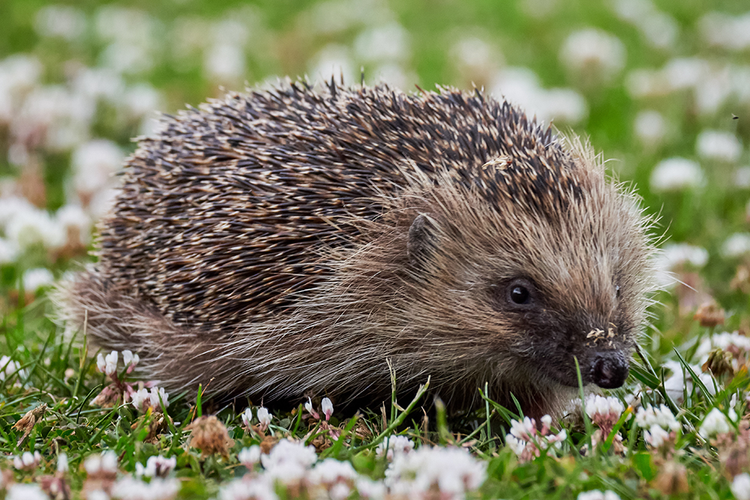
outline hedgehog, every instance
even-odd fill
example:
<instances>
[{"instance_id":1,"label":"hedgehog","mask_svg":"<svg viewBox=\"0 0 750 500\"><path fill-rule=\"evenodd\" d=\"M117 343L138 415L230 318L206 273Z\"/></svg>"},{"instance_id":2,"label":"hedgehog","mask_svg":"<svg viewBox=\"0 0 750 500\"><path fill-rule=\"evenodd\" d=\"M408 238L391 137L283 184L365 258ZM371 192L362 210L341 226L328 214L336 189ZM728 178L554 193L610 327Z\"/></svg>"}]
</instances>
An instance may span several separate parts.
<instances>
[{"instance_id":1,"label":"hedgehog","mask_svg":"<svg viewBox=\"0 0 750 500\"><path fill-rule=\"evenodd\" d=\"M476 90L466 92L451 88L405 93L386 85L346 87L336 84L314 87L305 82L287 80L267 89L248 89L163 118L159 132L140 138L138 148L128 159L113 207L100 223L95 262L63 284L58 296L62 317L99 348L139 352L141 375L169 389L195 391L201 383L211 396L295 403L310 395L377 405L392 394L391 368L396 375L398 396L412 394L429 378L432 392L452 408L465 409L482 399L478 389L486 386L493 400L532 416L556 412L584 385L619 388L628 376L630 359L643 326L653 285L651 225L634 191L608 175L601 160L583 140L560 136L513 105Z\"/></svg>"}]
</instances>

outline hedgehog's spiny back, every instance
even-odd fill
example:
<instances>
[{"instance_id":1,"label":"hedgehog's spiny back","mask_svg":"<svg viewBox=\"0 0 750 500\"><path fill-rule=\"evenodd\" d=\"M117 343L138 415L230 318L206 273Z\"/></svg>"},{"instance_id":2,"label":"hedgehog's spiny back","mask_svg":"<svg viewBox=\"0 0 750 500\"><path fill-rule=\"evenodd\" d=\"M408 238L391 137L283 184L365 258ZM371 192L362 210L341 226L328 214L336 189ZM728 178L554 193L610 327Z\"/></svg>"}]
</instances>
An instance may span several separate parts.
<instances>
[{"instance_id":1,"label":"hedgehog's spiny back","mask_svg":"<svg viewBox=\"0 0 750 500\"><path fill-rule=\"evenodd\" d=\"M395 193L406 184L401 168L407 160L429 175L439 166L449 166L458 182L473 184L481 181L488 199L536 186L513 185L512 170L481 173L481 166L490 160L509 155L515 168L526 169L525 179L564 181L562 169L572 161L550 134L510 106L482 96L450 92L409 95L383 87L349 90L333 87L328 94L315 93L299 83L273 91L236 94L166 120L162 131L155 137L144 139L126 169L122 192L112 215L102 225L99 272L117 289L146 298L174 322L206 327L235 324L240 312L243 318L273 314L293 305L295 293L309 289L331 272L317 254L322 245L335 246L347 245L358 236L357 226L350 223L353 218L375 219L382 214L381 193Z\"/></svg>"}]
</instances>

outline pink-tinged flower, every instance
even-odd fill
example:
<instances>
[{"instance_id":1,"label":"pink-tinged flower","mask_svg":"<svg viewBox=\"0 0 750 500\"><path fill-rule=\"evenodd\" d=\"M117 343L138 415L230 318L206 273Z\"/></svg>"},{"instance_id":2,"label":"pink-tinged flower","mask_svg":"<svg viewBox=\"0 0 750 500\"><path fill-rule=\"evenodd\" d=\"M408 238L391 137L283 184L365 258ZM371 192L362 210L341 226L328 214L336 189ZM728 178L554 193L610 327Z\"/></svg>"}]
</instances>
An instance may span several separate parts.
<instances>
[{"instance_id":1,"label":"pink-tinged flower","mask_svg":"<svg viewBox=\"0 0 750 500\"><path fill-rule=\"evenodd\" d=\"M248 429L251 427L251 424L253 416L252 411L250 407L247 407L241 415L241 418L244 426Z\"/></svg>"},{"instance_id":2,"label":"pink-tinged flower","mask_svg":"<svg viewBox=\"0 0 750 500\"><path fill-rule=\"evenodd\" d=\"M259 446L255 445L248 448L244 448L240 451L238 455L238 459L248 470L252 470L254 465L260 462L261 456L261 450Z\"/></svg>"},{"instance_id":3,"label":"pink-tinged flower","mask_svg":"<svg viewBox=\"0 0 750 500\"><path fill-rule=\"evenodd\" d=\"M97 369L102 373L106 373L106 361L103 354L99 353L97 356Z\"/></svg>"},{"instance_id":4,"label":"pink-tinged flower","mask_svg":"<svg viewBox=\"0 0 750 500\"><path fill-rule=\"evenodd\" d=\"M614 492L610 490L603 492L599 490L590 490L592 491L583 492L578 495L577 500L620 500L620 497Z\"/></svg>"},{"instance_id":5,"label":"pink-tinged flower","mask_svg":"<svg viewBox=\"0 0 750 500\"><path fill-rule=\"evenodd\" d=\"M131 373L140 361L138 354L134 354L129 350L122 351L123 361L127 369L127 373Z\"/></svg>"},{"instance_id":6,"label":"pink-tinged flower","mask_svg":"<svg viewBox=\"0 0 750 500\"><path fill-rule=\"evenodd\" d=\"M314 408L310 397L308 397L308 400L304 405L305 410L314 418L318 421L320 419L320 415L316 412Z\"/></svg>"},{"instance_id":7,"label":"pink-tinged flower","mask_svg":"<svg viewBox=\"0 0 750 500\"><path fill-rule=\"evenodd\" d=\"M556 434L552 432L550 428L552 421L551 417L547 415L541 418L542 426L542 430L537 430L535 420L525 416L523 421L512 420L511 425L511 432L506 437L506 443L516 454L521 462L526 462L540 456L542 451L545 451L551 448L558 449L561 447L561 443L567 438L567 433L565 429Z\"/></svg>"},{"instance_id":8,"label":"pink-tinged flower","mask_svg":"<svg viewBox=\"0 0 750 500\"><path fill-rule=\"evenodd\" d=\"M67 473L69 469L67 453L60 453L58 457L56 470L60 473Z\"/></svg>"},{"instance_id":9,"label":"pink-tinged flower","mask_svg":"<svg viewBox=\"0 0 750 500\"><path fill-rule=\"evenodd\" d=\"M48 500L48 497L37 484L24 484L16 483L8 486L7 492L5 498L7 500Z\"/></svg>"},{"instance_id":10,"label":"pink-tinged flower","mask_svg":"<svg viewBox=\"0 0 750 500\"><path fill-rule=\"evenodd\" d=\"M333 412L333 407L332 403L330 399L326 397L322 399L321 404L321 409L325 416L326 421L329 421L331 416Z\"/></svg>"},{"instance_id":11,"label":"pink-tinged flower","mask_svg":"<svg viewBox=\"0 0 750 500\"><path fill-rule=\"evenodd\" d=\"M153 387L152 386L150 394L150 402L151 406L154 410L167 408L169 405L168 399L169 395L163 388Z\"/></svg>"},{"instance_id":12,"label":"pink-tinged flower","mask_svg":"<svg viewBox=\"0 0 750 500\"><path fill-rule=\"evenodd\" d=\"M731 487L731 490L737 500L750 500L750 475L747 473L742 473L734 477Z\"/></svg>"},{"instance_id":13,"label":"pink-tinged flower","mask_svg":"<svg viewBox=\"0 0 750 500\"><path fill-rule=\"evenodd\" d=\"M90 476L111 475L116 474L118 461L117 456L113 451L106 451L100 454L94 454L88 457L84 462L84 468L88 474Z\"/></svg>"},{"instance_id":14,"label":"pink-tinged flower","mask_svg":"<svg viewBox=\"0 0 750 500\"><path fill-rule=\"evenodd\" d=\"M32 471L38 467L41 460L41 454L36 450L33 454L30 452L24 452L22 455L14 457L13 462L15 468L19 470Z\"/></svg>"},{"instance_id":15,"label":"pink-tinged flower","mask_svg":"<svg viewBox=\"0 0 750 500\"><path fill-rule=\"evenodd\" d=\"M586 400L585 409L587 414L598 428L592 437L592 443L594 446L607 440L619 419L625 409L623 405L617 398L611 397L604 397L592 394ZM623 450L622 443L622 438L618 433L613 439L614 451L619 453Z\"/></svg>"},{"instance_id":16,"label":"pink-tinged flower","mask_svg":"<svg viewBox=\"0 0 750 500\"><path fill-rule=\"evenodd\" d=\"M385 473L385 482L394 498L436 498L453 499L464 498L466 494L479 488L485 480L487 463L473 457L466 449L449 447L433 447L423 446L409 453L396 455Z\"/></svg>"},{"instance_id":17,"label":"pink-tinged flower","mask_svg":"<svg viewBox=\"0 0 750 500\"><path fill-rule=\"evenodd\" d=\"M112 486L111 495L113 499L126 500L150 500L154 499L165 500L170 500L176 497L180 489L180 481L174 478L168 479L158 478L154 478L147 483L131 476L126 476L119 480Z\"/></svg>"},{"instance_id":18,"label":"pink-tinged flower","mask_svg":"<svg viewBox=\"0 0 750 500\"><path fill-rule=\"evenodd\" d=\"M659 406L648 406L639 408L636 415L636 424L645 430L644 435L645 441L653 448L660 449L664 452L669 452L673 450L677 432L680 430L681 426L667 406L661 405Z\"/></svg>"},{"instance_id":19,"label":"pink-tinged flower","mask_svg":"<svg viewBox=\"0 0 750 500\"><path fill-rule=\"evenodd\" d=\"M705 439L716 437L720 435L734 432L734 428L725 414L717 408L713 408L705 417L699 429L699 434ZM737 420L737 413L731 408L728 413L730 420Z\"/></svg>"},{"instance_id":20,"label":"pink-tinged flower","mask_svg":"<svg viewBox=\"0 0 750 500\"><path fill-rule=\"evenodd\" d=\"M260 407L257 411L257 417L259 421L260 431L263 432L269 427L272 417L268 410L264 407Z\"/></svg>"},{"instance_id":21,"label":"pink-tinged flower","mask_svg":"<svg viewBox=\"0 0 750 500\"><path fill-rule=\"evenodd\" d=\"M393 460L394 455L398 454L407 453L414 449L414 442L405 436L391 436L379 444L376 450L376 456L381 457L386 456L386 458L389 462Z\"/></svg>"},{"instance_id":22,"label":"pink-tinged flower","mask_svg":"<svg viewBox=\"0 0 750 500\"><path fill-rule=\"evenodd\" d=\"M136 476L139 477L145 476L151 478L158 477L163 478L167 477L172 470L176 467L176 457L166 458L162 456L152 456L148 458L145 468L141 463L136 463Z\"/></svg>"}]
</instances>

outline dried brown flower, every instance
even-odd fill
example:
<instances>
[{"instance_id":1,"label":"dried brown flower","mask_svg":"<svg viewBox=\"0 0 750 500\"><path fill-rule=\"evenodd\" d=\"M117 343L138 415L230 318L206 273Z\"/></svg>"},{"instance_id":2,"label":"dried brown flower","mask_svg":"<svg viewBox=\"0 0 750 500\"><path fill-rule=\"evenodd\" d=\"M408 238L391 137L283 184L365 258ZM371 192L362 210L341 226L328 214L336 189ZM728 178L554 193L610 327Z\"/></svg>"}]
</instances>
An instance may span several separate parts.
<instances>
[{"instance_id":1,"label":"dried brown flower","mask_svg":"<svg viewBox=\"0 0 750 500\"><path fill-rule=\"evenodd\" d=\"M679 463L672 461L667 461L662 465L661 470L653 482L654 487L666 495L671 495L681 493L688 493L689 489L687 475L687 470L685 466Z\"/></svg>"},{"instance_id":2,"label":"dried brown flower","mask_svg":"<svg viewBox=\"0 0 750 500\"><path fill-rule=\"evenodd\" d=\"M278 440L274 436L265 436L260 445L261 451L264 455L270 453L271 449L277 444Z\"/></svg>"},{"instance_id":3,"label":"dried brown flower","mask_svg":"<svg viewBox=\"0 0 750 500\"><path fill-rule=\"evenodd\" d=\"M203 458L216 453L228 458L229 453L229 448L235 443L229 437L226 427L222 422L213 416L203 416L197 419L186 428L191 431L190 445L195 448L201 451Z\"/></svg>"},{"instance_id":4,"label":"dried brown flower","mask_svg":"<svg viewBox=\"0 0 750 500\"><path fill-rule=\"evenodd\" d=\"M736 273L730 283L730 288L733 290L738 290L746 294L750 293L750 268L747 264L743 264L737 267Z\"/></svg>"},{"instance_id":5,"label":"dried brown flower","mask_svg":"<svg viewBox=\"0 0 750 500\"><path fill-rule=\"evenodd\" d=\"M13 425L13 429L24 433L17 443L20 445L30 433L33 429L38 419L42 418L47 408L46 404L43 403L29 411Z\"/></svg>"},{"instance_id":6,"label":"dried brown flower","mask_svg":"<svg viewBox=\"0 0 750 500\"><path fill-rule=\"evenodd\" d=\"M732 375L734 374L734 370L732 362L733 358L732 354L719 348L710 351L707 361L702 366L703 373L704 372L710 371L714 376L719 377L726 374Z\"/></svg>"},{"instance_id":7,"label":"dried brown flower","mask_svg":"<svg viewBox=\"0 0 750 500\"><path fill-rule=\"evenodd\" d=\"M707 302L700 306L694 316L694 319L700 322L701 326L712 328L718 325L724 325L725 311L714 302Z\"/></svg>"}]
</instances>

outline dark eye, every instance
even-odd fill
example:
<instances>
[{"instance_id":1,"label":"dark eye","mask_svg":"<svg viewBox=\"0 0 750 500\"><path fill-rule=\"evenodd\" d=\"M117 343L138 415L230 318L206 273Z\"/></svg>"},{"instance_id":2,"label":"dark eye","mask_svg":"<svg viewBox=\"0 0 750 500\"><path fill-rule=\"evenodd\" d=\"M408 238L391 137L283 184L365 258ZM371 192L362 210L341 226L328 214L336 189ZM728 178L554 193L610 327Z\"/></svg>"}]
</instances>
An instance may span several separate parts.
<instances>
[{"instance_id":1,"label":"dark eye","mask_svg":"<svg viewBox=\"0 0 750 500\"><path fill-rule=\"evenodd\" d=\"M619 298L621 294L620 290L620 286L619 285L615 287L616 297L616 298L620 299Z\"/></svg>"},{"instance_id":2,"label":"dark eye","mask_svg":"<svg viewBox=\"0 0 750 500\"><path fill-rule=\"evenodd\" d=\"M531 301L531 294L528 286L524 283L519 283L517 282L510 285L508 291L509 295L508 296L510 301L516 304L521 305L528 305Z\"/></svg>"}]
</instances>

